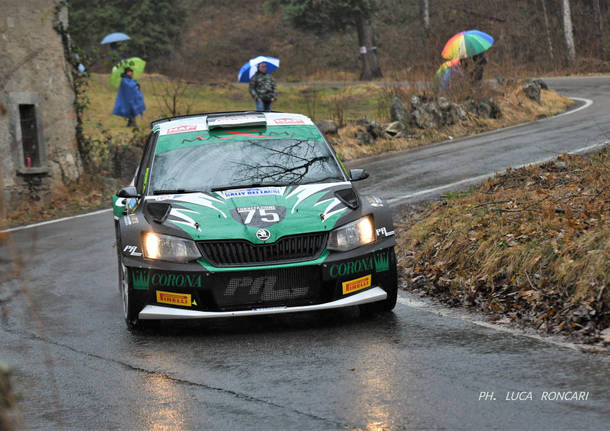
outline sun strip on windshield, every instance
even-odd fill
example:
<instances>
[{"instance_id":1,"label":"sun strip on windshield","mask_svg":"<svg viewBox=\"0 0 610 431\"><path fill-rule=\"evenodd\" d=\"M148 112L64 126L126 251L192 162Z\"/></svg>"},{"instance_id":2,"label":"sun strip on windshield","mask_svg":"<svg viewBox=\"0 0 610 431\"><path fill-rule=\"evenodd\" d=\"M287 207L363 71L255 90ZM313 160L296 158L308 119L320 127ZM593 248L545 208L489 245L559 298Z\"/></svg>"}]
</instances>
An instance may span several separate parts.
<instances>
[{"instance_id":1,"label":"sun strip on windshield","mask_svg":"<svg viewBox=\"0 0 610 431\"><path fill-rule=\"evenodd\" d=\"M251 140L258 139L264 140L273 139L289 139L309 141L323 141L323 138L315 126L303 125L297 126L275 126L264 128L238 128L230 130L222 129L207 131L196 131L166 135L159 136L155 151L155 155L179 149L203 145L210 143Z\"/></svg>"}]
</instances>

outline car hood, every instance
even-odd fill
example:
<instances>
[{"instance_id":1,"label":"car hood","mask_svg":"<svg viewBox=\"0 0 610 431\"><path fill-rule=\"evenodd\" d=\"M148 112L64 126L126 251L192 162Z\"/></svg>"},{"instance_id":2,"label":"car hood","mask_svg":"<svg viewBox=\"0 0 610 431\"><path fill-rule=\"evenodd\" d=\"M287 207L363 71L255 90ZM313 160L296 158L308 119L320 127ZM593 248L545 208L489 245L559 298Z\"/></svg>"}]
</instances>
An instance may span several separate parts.
<instances>
[{"instance_id":1,"label":"car hood","mask_svg":"<svg viewBox=\"0 0 610 431\"><path fill-rule=\"evenodd\" d=\"M326 231L333 229L340 217L351 211L333 192L352 187L348 181L339 183L325 183L297 186L244 188L208 193L193 193L146 197L147 203L154 201L171 204L171 209L166 219L162 222L165 227L177 229L185 232L194 240L244 239L254 243L271 243L284 236L304 233ZM257 232L261 229L268 230L269 238L264 241L257 237Z\"/></svg>"}]
</instances>

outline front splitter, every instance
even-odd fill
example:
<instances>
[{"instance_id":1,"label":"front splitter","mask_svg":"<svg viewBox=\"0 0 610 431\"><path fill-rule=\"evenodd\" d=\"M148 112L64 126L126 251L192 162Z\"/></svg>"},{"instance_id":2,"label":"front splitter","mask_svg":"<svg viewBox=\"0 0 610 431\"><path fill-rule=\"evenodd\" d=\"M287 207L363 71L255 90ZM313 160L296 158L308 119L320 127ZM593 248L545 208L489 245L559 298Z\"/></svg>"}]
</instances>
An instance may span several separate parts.
<instances>
[{"instance_id":1,"label":"front splitter","mask_svg":"<svg viewBox=\"0 0 610 431\"><path fill-rule=\"evenodd\" d=\"M139 319L146 320L165 319L198 319L232 317L241 317L261 315L292 313L324 310L352 306L386 300L387 294L381 287L375 287L366 291L351 296L327 303L305 306L285 307L287 306L277 307L256 308L249 310L219 312L212 312L180 309L153 305L147 305L139 314Z\"/></svg>"}]
</instances>

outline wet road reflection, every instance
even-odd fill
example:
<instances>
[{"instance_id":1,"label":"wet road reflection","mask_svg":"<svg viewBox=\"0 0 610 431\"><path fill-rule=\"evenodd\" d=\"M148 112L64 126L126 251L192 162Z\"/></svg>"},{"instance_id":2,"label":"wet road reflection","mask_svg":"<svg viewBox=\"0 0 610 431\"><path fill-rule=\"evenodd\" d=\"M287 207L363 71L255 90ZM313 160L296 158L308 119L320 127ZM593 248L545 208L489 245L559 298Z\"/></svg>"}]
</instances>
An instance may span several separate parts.
<instances>
[{"instance_id":1,"label":"wet road reflection","mask_svg":"<svg viewBox=\"0 0 610 431\"><path fill-rule=\"evenodd\" d=\"M161 431L179 431L191 429L185 426L184 407L184 401L185 395L183 390L173 381L163 376L154 374L148 377L145 381L145 386L139 389L142 391L151 393L148 397L151 401L153 408L141 408L136 410L137 417L137 422L142 424L142 430Z\"/></svg>"},{"instance_id":2,"label":"wet road reflection","mask_svg":"<svg viewBox=\"0 0 610 431\"><path fill-rule=\"evenodd\" d=\"M63 422L68 430L97 429L229 429L250 430L271 429L308 430L351 429L606 429L610 419L608 360L518 336L503 333L402 305L393 314L361 320L357 309L236 320L164 323L156 330L134 335L125 330L118 292L112 218L110 212L17 232L13 236L24 262L24 274L38 308L34 314L23 293L11 297L0 325L0 356L18 369L13 382L29 429L58 429ZM608 124L608 101L608 78L587 78L588 87L579 85L580 80L558 80L578 90L578 96L596 99L590 110L517 129L532 139L527 140L509 130L457 143L456 148L438 147L391 155L392 159L357 162L374 176L397 170L402 189L392 190L377 179L361 183L366 192L395 196L463 178L579 147L597 138L600 124ZM587 402L542 402L539 394L555 390L591 392ZM535 400L525 402L502 401L508 391L532 391ZM0 247L0 272L8 267L10 252ZM497 402L479 400L481 390L498 394ZM48 387L56 384L60 399L50 399ZM13 282L5 279L0 288L14 290ZM518 156L502 148L523 149ZM42 352L48 351L53 360L50 366ZM35 332L42 325L45 336Z\"/></svg>"}]
</instances>

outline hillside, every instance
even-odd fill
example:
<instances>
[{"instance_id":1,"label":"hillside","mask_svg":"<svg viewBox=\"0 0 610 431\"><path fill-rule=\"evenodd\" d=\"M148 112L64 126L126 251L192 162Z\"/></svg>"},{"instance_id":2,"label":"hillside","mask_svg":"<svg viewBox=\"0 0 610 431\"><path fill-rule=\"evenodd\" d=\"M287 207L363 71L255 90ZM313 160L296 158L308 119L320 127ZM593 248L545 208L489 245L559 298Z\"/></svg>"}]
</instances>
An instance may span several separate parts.
<instances>
[{"instance_id":1,"label":"hillside","mask_svg":"<svg viewBox=\"0 0 610 431\"><path fill-rule=\"evenodd\" d=\"M548 38L545 29L544 12L539 1L523 0L496 0L485 2L430 0L430 31L424 31L420 15L420 2L406 2L398 0L377 0L378 10L372 21L381 69L386 79L408 80L430 79L441 61L440 53L446 41L458 31L475 28L488 32L495 38L495 44L488 52L487 77L550 73L588 72L608 70L610 35L605 31L600 39L602 54L596 53L596 41L592 8L589 2L572 1L572 15L577 58L575 64L567 66L559 2L547 2ZM321 79L328 80L355 80L359 74L359 50L356 31L351 29L341 33L328 32L320 34L295 29L284 20L280 8L270 9L268 0L252 0L233 2L214 0L181 0L176 4L183 12L179 24L180 40L173 45L170 53L157 58L149 58L149 70L194 81L206 82L233 81L240 66L249 58L262 54L280 57L282 65L275 75L281 81ZM87 33L72 35L85 51L99 49L99 39L104 36ZM609 0L601 0L602 28L610 27ZM101 59L107 52L102 49L94 71L104 72L107 67ZM111 22L97 30L116 31ZM135 56L143 53L131 52Z\"/></svg>"}]
</instances>

